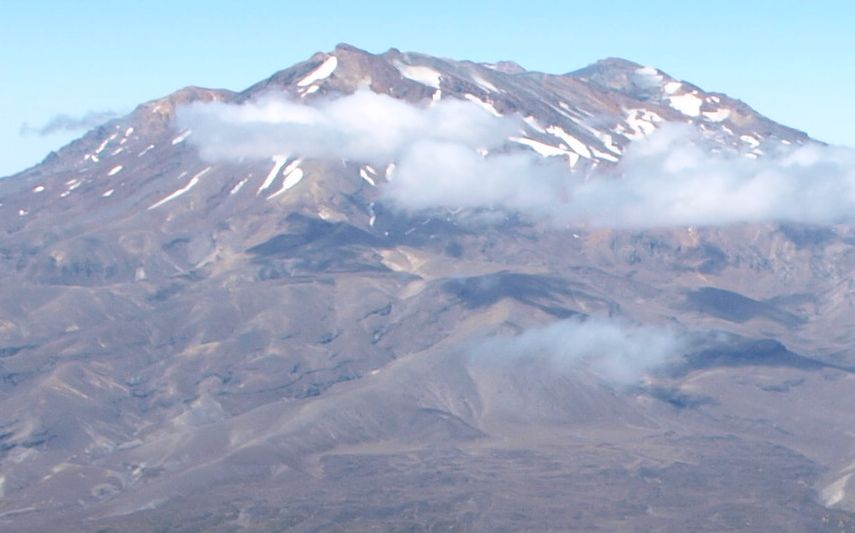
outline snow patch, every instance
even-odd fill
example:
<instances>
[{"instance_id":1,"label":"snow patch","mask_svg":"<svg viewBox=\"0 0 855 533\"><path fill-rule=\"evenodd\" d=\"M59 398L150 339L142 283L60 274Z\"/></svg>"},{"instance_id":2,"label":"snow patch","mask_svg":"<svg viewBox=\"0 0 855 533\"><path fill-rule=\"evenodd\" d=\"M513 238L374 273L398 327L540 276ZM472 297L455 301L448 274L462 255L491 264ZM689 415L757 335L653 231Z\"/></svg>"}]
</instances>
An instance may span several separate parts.
<instances>
[{"instance_id":1,"label":"snow patch","mask_svg":"<svg viewBox=\"0 0 855 533\"><path fill-rule=\"evenodd\" d=\"M527 116L522 120L528 125L537 132L542 133L546 133L543 127L538 123L537 119L533 116Z\"/></svg>"},{"instance_id":2,"label":"snow patch","mask_svg":"<svg viewBox=\"0 0 855 533\"><path fill-rule=\"evenodd\" d=\"M691 93L686 93L679 95L673 95L668 98L671 107L679 111L685 115L695 117L699 116L703 100L695 94Z\"/></svg>"},{"instance_id":3,"label":"snow patch","mask_svg":"<svg viewBox=\"0 0 855 533\"><path fill-rule=\"evenodd\" d=\"M201 177L211 170L212 167L209 166L192 177L188 184L172 193L149 207L148 210L154 209L186 193L196 185Z\"/></svg>"},{"instance_id":4,"label":"snow patch","mask_svg":"<svg viewBox=\"0 0 855 533\"><path fill-rule=\"evenodd\" d=\"M464 98L469 101L476 104L483 109L489 113L497 117L501 117L502 115L495 108L491 103L480 100L477 96L468 93L464 94Z\"/></svg>"},{"instance_id":5,"label":"snow patch","mask_svg":"<svg viewBox=\"0 0 855 533\"><path fill-rule=\"evenodd\" d=\"M558 126L551 126L546 129L550 134L557 137L566 143L569 148L583 157L590 159L591 157L591 153L587 145L574 137Z\"/></svg>"},{"instance_id":6,"label":"snow patch","mask_svg":"<svg viewBox=\"0 0 855 533\"><path fill-rule=\"evenodd\" d=\"M143 150L139 153L138 152L138 157L141 157L147 153L154 148L155 148L155 144L151 144L148 146Z\"/></svg>"},{"instance_id":7,"label":"snow patch","mask_svg":"<svg viewBox=\"0 0 855 533\"><path fill-rule=\"evenodd\" d=\"M539 141L523 137L511 137L509 140L529 147L542 156L546 157L559 156L563 156L567 154L567 150L562 149Z\"/></svg>"},{"instance_id":8,"label":"snow patch","mask_svg":"<svg viewBox=\"0 0 855 533\"><path fill-rule=\"evenodd\" d=\"M754 137L747 135L743 135L739 137L742 141L754 148L758 147L760 144L759 140Z\"/></svg>"},{"instance_id":9,"label":"snow patch","mask_svg":"<svg viewBox=\"0 0 855 533\"><path fill-rule=\"evenodd\" d=\"M614 144L613 139L611 135L597 130L593 130L592 132L595 137L603 143L604 148L618 155L622 154L622 151L620 147Z\"/></svg>"},{"instance_id":10,"label":"snow patch","mask_svg":"<svg viewBox=\"0 0 855 533\"><path fill-rule=\"evenodd\" d=\"M591 147L591 150L594 156L598 158L607 160L613 162L618 162L619 160L618 158L611 154L600 151L595 148Z\"/></svg>"},{"instance_id":11,"label":"snow patch","mask_svg":"<svg viewBox=\"0 0 855 533\"><path fill-rule=\"evenodd\" d=\"M125 132L124 136L127 137L128 137L133 134L134 130L134 128L132 127L128 127Z\"/></svg>"},{"instance_id":12,"label":"snow patch","mask_svg":"<svg viewBox=\"0 0 855 533\"><path fill-rule=\"evenodd\" d=\"M401 63L395 63L395 67L403 77L422 84L436 89L440 89L441 77L441 73L430 67L414 65L408 65Z\"/></svg>"},{"instance_id":13,"label":"snow patch","mask_svg":"<svg viewBox=\"0 0 855 533\"><path fill-rule=\"evenodd\" d=\"M376 183L372 176L369 173L368 166L360 168L359 173L360 177L372 186L376 186Z\"/></svg>"},{"instance_id":14,"label":"snow patch","mask_svg":"<svg viewBox=\"0 0 855 533\"><path fill-rule=\"evenodd\" d=\"M672 81L667 83L663 86L664 92L667 94L672 95L678 92L682 87L682 83L677 81Z\"/></svg>"},{"instance_id":15,"label":"snow patch","mask_svg":"<svg viewBox=\"0 0 855 533\"><path fill-rule=\"evenodd\" d=\"M116 190L112 189L110 189L106 191L100 196L107 198L105 197L110 197L114 192Z\"/></svg>"},{"instance_id":16,"label":"snow patch","mask_svg":"<svg viewBox=\"0 0 855 533\"><path fill-rule=\"evenodd\" d=\"M248 181L248 178L245 178L240 181L231 189L229 194L232 195L237 194Z\"/></svg>"},{"instance_id":17,"label":"snow patch","mask_svg":"<svg viewBox=\"0 0 855 533\"><path fill-rule=\"evenodd\" d=\"M562 156L567 157L570 167L575 167L580 158L579 154L572 151L546 144L546 143L523 137L512 137L508 139L513 142L527 146L542 156L547 157Z\"/></svg>"},{"instance_id":18,"label":"snow patch","mask_svg":"<svg viewBox=\"0 0 855 533\"><path fill-rule=\"evenodd\" d=\"M113 176L120 172L123 168L123 166L121 165L117 165L110 170L107 175L109 176Z\"/></svg>"},{"instance_id":19,"label":"snow patch","mask_svg":"<svg viewBox=\"0 0 855 533\"><path fill-rule=\"evenodd\" d=\"M491 92L499 92L499 89L494 85L480 76L476 74L472 76L472 80L480 87L485 90Z\"/></svg>"},{"instance_id":20,"label":"snow patch","mask_svg":"<svg viewBox=\"0 0 855 533\"><path fill-rule=\"evenodd\" d=\"M257 191L256 195L260 195L262 191L263 191L270 187L280 171L287 161L287 156L283 155L274 155L272 158L274 165Z\"/></svg>"},{"instance_id":21,"label":"snow patch","mask_svg":"<svg viewBox=\"0 0 855 533\"><path fill-rule=\"evenodd\" d=\"M192 132L192 130L188 129L180 134L179 136L175 138L171 141L172 145L176 145L183 142L183 141L187 139Z\"/></svg>"},{"instance_id":22,"label":"snow patch","mask_svg":"<svg viewBox=\"0 0 855 533\"><path fill-rule=\"evenodd\" d=\"M100 154L106 147L109 143L110 142L116 138L118 134L117 133L113 133L100 144L94 153L96 155Z\"/></svg>"},{"instance_id":23,"label":"snow patch","mask_svg":"<svg viewBox=\"0 0 855 533\"><path fill-rule=\"evenodd\" d=\"M329 77L334 72L338 65L338 60L336 56L329 56L315 69L297 83L297 87L305 87Z\"/></svg>"},{"instance_id":24,"label":"snow patch","mask_svg":"<svg viewBox=\"0 0 855 533\"><path fill-rule=\"evenodd\" d=\"M32 190L33 193L40 193L44 191L45 189L46 188L42 185L35 186Z\"/></svg>"},{"instance_id":25,"label":"snow patch","mask_svg":"<svg viewBox=\"0 0 855 533\"><path fill-rule=\"evenodd\" d=\"M724 108L720 108L712 111L703 112L703 116L707 119L714 122L721 122L725 120L730 116L731 112L729 109Z\"/></svg>"},{"instance_id":26,"label":"snow patch","mask_svg":"<svg viewBox=\"0 0 855 533\"><path fill-rule=\"evenodd\" d=\"M627 116L626 123L632 131L622 134L627 138L633 140L638 140L654 132L657 128L656 123L665 122L657 113L643 109L630 109L626 110Z\"/></svg>"},{"instance_id":27,"label":"snow patch","mask_svg":"<svg viewBox=\"0 0 855 533\"><path fill-rule=\"evenodd\" d=\"M823 502L826 506L832 506L842 501L846 493L846 487L850 478L853 473L848 473L826 487L821 491L821 495Z\"/></svg>"},{"instance_id":28,"label":"snow patch","mask_svg":"<svg viewBox=\"0 0 855 533\"><path fill-rule=\"evenodd\" d=\"M302 161L302 158L298 158L293 161L285 167L282 173L285 177L295 169L295 168L299 166Z\"/></svg>"},{"instance_id":29,"label":"snow patch","mask_svg":"<svg viewBox=\"0 0 855 533\"><path fill-rule=\"evenodd\" d=\"M283 173L284 177L282 185L279 190L267 197L268 200L272 199L278 196L297 185L304 177L304 173L302 169L297 166L301 163L301 159L297 159L287 167Z\"/></svg>"},{"instance_id":30,"label":"snow patch","mask_svg":"<svg viewBox=\"0 0 855 533\"><path fill-rule=\"evenodd\" d=\"M618 155L622 154L622 150L619 146L615 144L612 135L599 130L585 123L572 118L571 120L590 133L601 142L604 148ZM619 133L622 133L626 129L622 129ZM621 128L620 124L616 130Z\"/></svg>"}]
</instances>

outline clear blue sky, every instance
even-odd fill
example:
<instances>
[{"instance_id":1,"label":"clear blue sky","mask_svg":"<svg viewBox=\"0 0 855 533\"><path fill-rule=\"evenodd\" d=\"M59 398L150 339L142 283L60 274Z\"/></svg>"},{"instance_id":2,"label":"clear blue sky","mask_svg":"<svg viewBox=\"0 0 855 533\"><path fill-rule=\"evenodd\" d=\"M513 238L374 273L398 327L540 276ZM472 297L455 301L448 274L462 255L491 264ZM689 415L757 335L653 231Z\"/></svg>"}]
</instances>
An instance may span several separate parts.
<instances>
[{"instance_id":1,"label":"clear blue sky","mask_svg":"<svg viewBox=\"0 0 855 533\"><path fill-rule=\"evenodd\" d=\"M434 0L424 2L388 1L277 1L155 0L93 1L0 0L0 176L11 174L39 161L47 152L82 134L23 135L21 125L41 126L58 114L80 116L92 111L129 111L137 104L189 85L241 89L320 50L328 51L341 41L378 53L391 47L453 58L481 61L514 60L529 69L557 73L572 71L605 56L617 56L660 68L680 79L742 99L772 119L803 130L825 142L855 146L855 108L851 97L855 81L855 2L770 0L701 2L689 1L509 1L473 2Z\"/></svg>"}]
</instances>

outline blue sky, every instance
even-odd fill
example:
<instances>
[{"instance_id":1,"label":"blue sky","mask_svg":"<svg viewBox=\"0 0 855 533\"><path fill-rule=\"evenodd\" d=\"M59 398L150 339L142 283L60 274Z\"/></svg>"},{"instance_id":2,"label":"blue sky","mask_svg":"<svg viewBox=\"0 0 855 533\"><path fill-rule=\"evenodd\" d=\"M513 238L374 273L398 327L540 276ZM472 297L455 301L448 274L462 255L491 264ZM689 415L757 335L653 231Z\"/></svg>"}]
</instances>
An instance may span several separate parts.
<instances>
[{"instance_id":1,"label":"blue sky","mask_svg":"<svg viewBox=\"0 0 855 533\"><path fill-rule=\"evenodd\" d=\"M11 174L37 162L50 152L84 132L43 135L22 132L22 124L40 128L57 115L81 116L94 111L128 112L137 104L190 85L239 89L342 41L378 53L391 47L446 57L479 61L514 60L529 69L557 73L572 71L603 57L616 56L659 68L680 79L742 99L771 118L831 143L855 146L855 108L850 97L855 81L855 41L850 26L855 17L855 3L842 1L647 1L577 2L573 1L409 2L396 1L304 2L268 1L91 1L1 0L0 17L0 176Z\"/></svg>"}]
</instances>

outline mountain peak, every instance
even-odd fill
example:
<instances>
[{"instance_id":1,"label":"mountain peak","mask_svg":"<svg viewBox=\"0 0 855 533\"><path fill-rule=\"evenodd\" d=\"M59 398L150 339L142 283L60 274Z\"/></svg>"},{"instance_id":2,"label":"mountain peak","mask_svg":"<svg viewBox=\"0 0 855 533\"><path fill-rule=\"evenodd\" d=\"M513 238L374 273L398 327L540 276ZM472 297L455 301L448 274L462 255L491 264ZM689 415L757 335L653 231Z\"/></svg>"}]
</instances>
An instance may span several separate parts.
<instances>
[{"instance_id":1,"label":"mountain peak","mask_svg":"<svg viewBox=\"0 0 855 533\"><path fill-rule=\"evenodd\" d=\"M341 42L337 44L334 49L333 53L340 51L352 52L363 53L368 53L368 52L355 46L348 43Z\"/></svg>"},{"instance_id":2,"label":"mountain peak","mask_svg":"<svg viewBox=\"0 0 855 533\"><path fill-rule=\"evenodd\" d=\"M650 88L653 77L672 79L657 69L650 67L645 67L635 62L620 58L610 57L598 61L580 69L570 72L566 76L574 77L610 90L614 90L625 93L637 92L639 88L643 90Z\"/></svg>"},{"instance_id":3,"label":"mountain peak","mask_svg":"<svg viewBox=\"0 0 855 533\"><path fill-rule=\"evenodd\" d=\"M620 57L605 57L607 58L599 59L592 64L584 68L591 68L619 70L635 70L643 67L643 65L637 63Z\"/></svg>"},{"instance_id":4,"label":"mountain peak","mask_svg":"<svg viewBox=\"0 0 855 533\"><path fill-rule=\"evenodd\" d=\"M527 70L516 62L508 60L502 60L492 64L485 63L484 66L503 73L508 74L519 74L527 72Z\"/></svg>"},{"instance_id":5,"label":"mountain peak","mask_svg":"<svg viewBox=\"0 0 855 533\"><path fill-rule=\"evenodd\" d=\"M840 405L852 362L837 358L852 347L852 231L761 224L715 228L674 226L626 231L587 222L632 217L640 180L660 211L710 210L705 194L731 202L715 168L650 182L627 172L630 146L671 123L694 132L699 150L724 151L739 165L808 139L723 96L674 80L659 70L612 57L565 76L528 72L513 62L484 64L392 50L377 55L343 43L270 76L240 93L188 86L98 127L28 171L0 181L0 333L0 522L13 531L162 529L261 530L397 529L396 516L457 529L593 529L609 521L603 510L616 509L624 523L650 530L673 524L674 509L707 513L724 530L750 510L724 513L709 501L760 502L750 516L754 529L775 530L801 517L802 530L830 514L816 507L809 516L791 502L812 502L810 476L835 465L801 462L805 432L772 417L786 396L803 420L815 420L816 407ZM833 449L848 450L852 420L810 425L840 430ZM629 326L630 321L678 326L673 339ZM788 512L777 524L755 524L775 503ZM767 485L746 484L740 471L760 465ZM712 330L705 344L683 346L686 332ZM786 351L784 344L828 357L833 366ZM644 382L609 387L610 375L642 376ZM798 484L779 485L778 472L799 472ZM755 333L773 341L737 344L736 337ZM485 344L478 339L507 331L521 334ZM732 201L748 211L757 204L737 195ZM756 408L765 419L746 421L745 411ZM716 425L697 438L697 421ZM214 101L179 114L182 104ZM667 362L659 374L645 361ZM787 438L799 452L782 453ZM578 468L599 459L604 468ZM687 157L671 158L680 172ZM649 175L661 167L641 161Z\"/></svg>"},{"instance_id":6,"label":"mountain peak","mask_svg":"<svg viewBox=\"0 0 855 533\"><path fill-rule=\"evenodd\" d=\"M168 146L178 136L172 125L176 107L197 101L220 101L239 105L270 94L308 103L320 99L335 98L365 89L422 106L446 99L469 101L493 115L516 115L525 118L527 124L523 139L512 141L513 145L521 144L546 157L563 157L574 170L582 171L593 166L611 166L619 161L627 144L650 134L666 122L686 122L704 131L704 136L730 148L757 156L780 142L800 143L808 139L804 134L772 122L740 102L719 93L707 93L692 84L676 80L660 70L612 56L565 75L531 73L510 60L489 64L454 60L392 48L378 55L346 43L340 43L330 52L318 52L299 63L278 72L239 93L191 86L139 106L131 116L116 121L111 127L133 128L140 137L140 153L151 144L165 145L148 136L170 136ZM38 168L64 168L68 160L76 171L96 172L106 146L122 139L110 131L95 129L77 143L78 149L60 150L60 157L53 158ZM131 138L113 148L117 159L130 150Z\"/></svg>"}]
</instances>

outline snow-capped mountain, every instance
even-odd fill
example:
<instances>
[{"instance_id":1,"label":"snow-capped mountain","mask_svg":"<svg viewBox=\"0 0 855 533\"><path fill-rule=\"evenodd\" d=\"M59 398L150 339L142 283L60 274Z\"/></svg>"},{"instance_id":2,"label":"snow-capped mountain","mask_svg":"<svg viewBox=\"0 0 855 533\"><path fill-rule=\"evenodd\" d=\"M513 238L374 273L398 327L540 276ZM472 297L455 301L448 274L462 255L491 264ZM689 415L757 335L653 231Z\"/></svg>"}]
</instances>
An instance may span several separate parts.
<instances>
[{"instance_id":1,"label":"snow-capped mountain","mask_svg":"<svg viewBox=\"0 0 855 533\"><path fill-rule=\"evenodd\" d=\"M194 132L175 130L175 108L193 102L242 103L274 94L310 103L366 89L423 106L446 98L472 102L494 116L519 116L523 122L521 130L508 138L509 145L533 151L546 158L559 158L578 172L618 163L629 144L650 134L664 123L686 123L697 129L709 142L754 157L783 146L807 142L807 135L764 118L742 102L719 93L707 93L692 84L675 79L656 69L613 58L561 76L526 71L519 66L493 65L448 60L394 50L376 56L346 45L339 45L331 54L318 54L239 93L191 87L138 107L131 115L107 123L48 158L44 163L17 176L11 188L21 194L5 202L19 207L1 212L10 225L27 225L47 208L50 215L91 202L107 209L125 201L147 207L185 195L183 201L214 201L221 189L246 194L260 191L273 168L283 169L285 162L272 162L249 169L253 177L232 175L232 169L212 167L204 181L196 174L209 168L185 142ZM350 178L369 173L368 182L381 181L386 177L354 164L349 170Z\"/></svg>"},{"instance_id":2,"label":"snow-capped mountain","mask_svg":"<svg viewBox=\"0 0 855 533\"><path fill-rule=\"evenodd\" d=\"M34 167L0 181L0 339L0 525L9 530L285 529L315 530L413 527L461 529L672 528L705 522L712 528L807 529L820 523L855 524L847 485L855 453L849 437L852 368L853 238L849 224L817 224L818 214L765 219L727 218L728 224L670 224L685 214L640 225L619 203L601 202L605 216L626 221L612 227L588 209L579 217L573 206L591 195L585 184L619 183L634 171L624 161L648 157L643 142L672 129L692 138L693 162L710 154L751 173L777 154L823 144L758 114L743 102L622 59L608 59L563 75L530 72L511 62L483 64L391 50L377 55L341 44L239 92L190 87L149 103L86 134ZM464 187L441 172L448 161L472 164L479 180ZM517 344L526 355L568 351L571 363L504 353ZM654 169L679 173L700 165L679 160ZM625 360L600 357L604 349L633 355ZM715 166L698 180L716 179L723 167ZM438 189L456 193L451 205Z\"/></svg>"}]
</instances>

